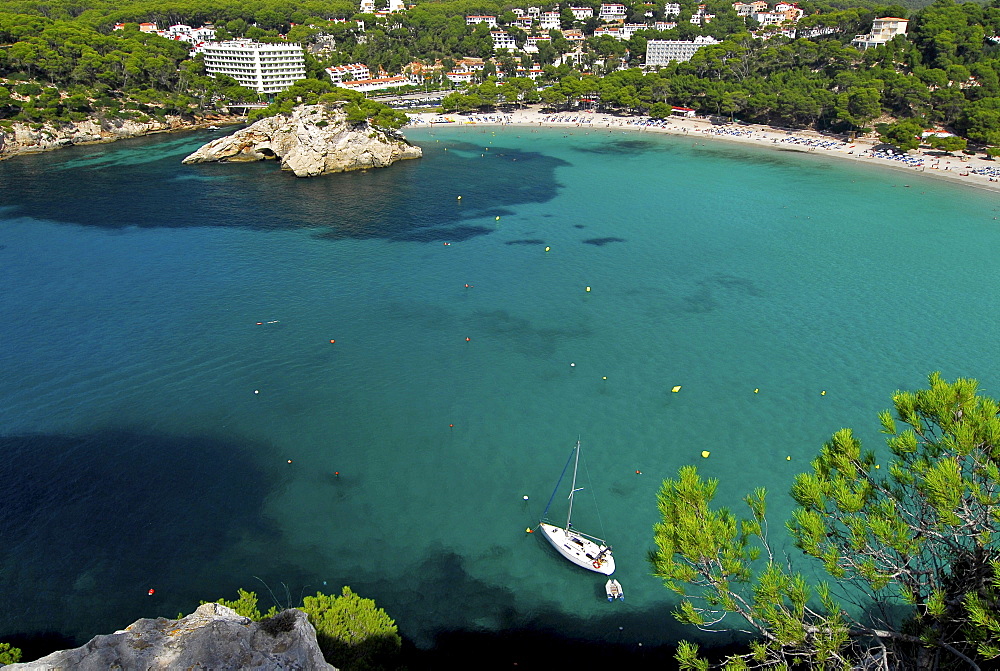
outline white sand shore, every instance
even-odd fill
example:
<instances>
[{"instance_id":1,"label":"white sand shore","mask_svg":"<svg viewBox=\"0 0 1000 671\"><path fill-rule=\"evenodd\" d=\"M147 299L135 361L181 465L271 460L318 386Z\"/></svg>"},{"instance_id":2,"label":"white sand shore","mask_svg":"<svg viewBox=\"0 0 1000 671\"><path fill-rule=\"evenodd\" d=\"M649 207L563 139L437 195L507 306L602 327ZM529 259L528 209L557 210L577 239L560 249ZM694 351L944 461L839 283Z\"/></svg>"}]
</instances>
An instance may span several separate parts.
<instances>
[{"instance_id":1,"label":"white sand shore","mask_svg":"<svg viewBox=\"0 0 1000 671\"><path fill-rule=\"evenodd\" d=\"M640 116L622 117L599 113L579 112L543 114L539 106L531 106L508 113L476 114L449 114L423 113L411 114L411 128L449 122L465 125L499 125L542 126L614 132L622 131L667 133L707 139L746 143L777 149L806 152L863 162L867 164L951 180L971 186L1000 192L1000 162L957 154L949 155L931 150L921 150L902 156L891 156L871 151L878 141L869 139L846 142L810 131L788 130L759 125L741 124L717 125L706 119L677 117L659 121Z\"/></svg>"}]
</instances>

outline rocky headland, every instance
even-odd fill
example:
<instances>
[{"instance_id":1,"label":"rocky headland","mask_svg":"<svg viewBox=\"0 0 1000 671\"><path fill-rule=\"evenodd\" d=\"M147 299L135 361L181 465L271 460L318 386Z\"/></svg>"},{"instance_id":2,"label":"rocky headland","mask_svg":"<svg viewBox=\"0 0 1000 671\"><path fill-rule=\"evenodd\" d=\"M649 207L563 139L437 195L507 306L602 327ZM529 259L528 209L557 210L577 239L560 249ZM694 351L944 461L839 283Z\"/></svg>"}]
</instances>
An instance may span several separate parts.
<instances>
[{"instance_id":1,"label":"rocky headland","mask_svg":"<svg viewBox=\"0 0 1000 671\"><path fill-rule=\"evenodd\" d=\"M97 636L80 648L58 651L32 662L9 665L5 668L18 671L48 671L64 669L78 671L106 671L110 669L140 669L151 671L182 669L260 669L293 671L322 670L337 671L324 658L317 642L315 629L301 610L288 609L274 617L255 622L216 602L202 605L191 614L178 620L162 618L139 620L115 634Z\"/></svg>"},{"instance_id":2,"label":"rocky headland","mask_svg":"<svg viewBox=\"0 0 1000 671\"><path fill-rule=\"evenodd\" d=\"M177 116L167 116L165 120L151 119L146 121L90 118L79 122L59 125L45 124L14 123L10 129L0 128L0 160L20 154L40 152L75 145L108 142L152 134L200 127L213 123L232 123L237 117L221 117L201 118L194 120Z\"/></svg>"},{"instance_id":3,"label":"rocky headland","mask_svg":"<svg viewBox=\"0 0 1000 671\"><path fill-rule=\"evenodd\" d=\"M282 169L292 171L297 177L308 177L354 170L385 167L399 160L422 157L422 149L411 144L399 133L373 126L368 123L350 124L341 105L300 105L289 114L268 117L225 137L210 142L184 159L182 163L189 164L217 161L221 162L279 160Z\"/></svg>"}]
</instances>

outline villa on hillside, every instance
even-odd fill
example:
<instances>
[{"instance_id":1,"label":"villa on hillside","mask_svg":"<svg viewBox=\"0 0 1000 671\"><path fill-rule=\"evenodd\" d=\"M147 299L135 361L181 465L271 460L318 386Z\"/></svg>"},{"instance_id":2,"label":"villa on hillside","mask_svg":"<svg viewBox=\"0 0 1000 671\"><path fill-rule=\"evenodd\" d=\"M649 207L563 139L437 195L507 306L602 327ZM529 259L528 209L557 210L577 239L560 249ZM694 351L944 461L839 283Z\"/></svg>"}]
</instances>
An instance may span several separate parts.
<instances>
[{"instance_id":1,"label":"villa on hillside","mask_svg":"<svg viewBox=\"0 0 1000 671\"><path fill-rule=\"evenodd\" d=\"M485 23L492 28L497 27L497 20L496 16L486 15L471 15L466 17L466 21L467 25L475 25L481 23Z\"/></svg>"},{"instance_id":2,"label":"villa on hillside","mask_svg":"<svg viewBox=\"0 0 1000 671\"><path fill-rule=\"evenodd\" d=\"M609 4L602 4L600 8L599 18L603 21L608 22L620 21L624 22L627 17L628 11L626 6L622 4L613 3Z\"/></svg>"},{"instance_id":3,"label":"villa on hillside","mask_svg":"<svg viewBox=\"0 0 1000 671\"><path fill-rule=\"evenodd\" d=\"M325 69L333 84L339 84L345 81L365 80L371 78L371 74L367 66L361 63L355 63L353 64L338 66L332 66Z\"/></svg>"},{"instance_id":4,"label":"villa on hillside","mask_svg":"<svg viewBox=\"0 0 1000 671\"><path fill-rule=\"evenodd\" d=\"M898 35L906 35L908 20L894 17L876 18L873 23L872 31L866 35L857 35L851 43L856 48L865 50L883 45L890 41Z\"/></svg>"}]
</instances>

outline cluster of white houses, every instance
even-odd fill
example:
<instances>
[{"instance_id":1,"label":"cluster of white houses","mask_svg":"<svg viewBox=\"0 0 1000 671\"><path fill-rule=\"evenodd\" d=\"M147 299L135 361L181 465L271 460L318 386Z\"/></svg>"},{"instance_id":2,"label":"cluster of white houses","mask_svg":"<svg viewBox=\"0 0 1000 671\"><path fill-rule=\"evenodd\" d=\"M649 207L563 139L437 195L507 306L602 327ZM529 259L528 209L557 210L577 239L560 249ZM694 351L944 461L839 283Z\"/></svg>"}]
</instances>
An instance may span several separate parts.
<instances>
[{"instance_id":1,"label":"cluster of white houses","mask_svg":"<svg viewBox=\"0 0 1000 671\"><path fill-rule=\"evenodd\" d=\"M146 33L154 33L165 38L178 41L183 41L195 44L202 42L210 41L215 39L215 30L213 25L206 25L196 28L183 24L175 24L161 31L156 23L139 23L139 31ZM113 30L124 30L125 23L116 23Z\"/></svg>"},{"instance_id":2,"label":"cluster of white houses","mask_svg":"<svg viewBox=\"0 0 1000 671\"><path fill-rule=\"evenodd\" d=\"M155 23L143 23L138 26L141 31L192 44L192 55L202 53L209 76L228 74L240 84L263 94L274 94L287 89L305 75L303 48L295 44L267 44L244 40L214 42L215 30L210 24L196 29L179 23L161 31ZM528 30L538 26L545 34L527 37L520 47L513 36L498 26L497 16L470 15L465 18L468 25L487 24L495 49L536 53L540 44L551 40L548 30L559 30L566 40L578 46L586 37L579 29L560 30L561 13L557 5L551 12L535 7L511 9L516 18L513 24ZM364 92L423 83L420 63L411 64L410 76L388 76L383 70L374 76L364 64L356 63L326 68L331 81L338 86ZM795 38L795 25L804 13L796 4L782 1L771 7L763 0L746 3L739 0L732 5L738 15L752 18L768 31L765 36L780 34ZM628 9L624 4L603 3L596 12L596 17L606 25L596 28L593 34L627 41L639 30L667 30L677 26L677 22L627 23ZM647 40L646 67L660 67L670 63L689 61L699 48L719 43L713 37L701 36L691 40ZM867 49L885 44L898 35L906 35L907 20L893 17L875 19L870 33L856 36L852 43L856 48ZM472 83L484 66L482 59L461 59L445 76L454 84ZM387 9L376 9L375 0L361 0L361 12L381 15L405 10L404 0L389 0ZM586 21L595 17L595 8L570 6L574 20ZM706 12L706 5L700 5L689 21L700 24L709 23L715 16ZM664 5L665 18L680 18L680 6L677 2ZM834 32L832 27L798 31L801 38ZM517 75L537 78L543 71L535 64L529 69L520 68ZM125 24L116 24L115 29L123 29Z\"/></svg>"}]
</instances>

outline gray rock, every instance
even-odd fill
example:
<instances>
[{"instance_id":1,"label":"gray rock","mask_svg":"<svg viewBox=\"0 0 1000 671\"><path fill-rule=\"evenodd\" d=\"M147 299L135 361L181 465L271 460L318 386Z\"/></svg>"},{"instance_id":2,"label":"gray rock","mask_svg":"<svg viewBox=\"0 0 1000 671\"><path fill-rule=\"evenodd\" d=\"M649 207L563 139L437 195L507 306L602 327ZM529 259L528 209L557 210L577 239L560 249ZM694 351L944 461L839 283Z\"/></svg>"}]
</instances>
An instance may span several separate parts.
<instances>
[{"instance_id":1,"label":"gray rock","mask_svg":"<svg viewBox=\"0 0 1000 671\"><path fill-rule=\"evenodd\" d=\"M201 605L194 613L178 620L158 619L142 619L114 634L97 636L82 647L55 652L36 661L3 667L10 670L53 671L59 670L90 671L122 670L163 671L180 669L220 671L234 669L303 670L337 670L324 660L316 639L316 632L303 612L291 608L271 619L254 622L219 604L210 603Z\"/></svg>"},{"instance_id":2,"label":"gray rock","mask_svg":"<svg viewBox=\"0 0 1000 671\"><path fill-rule=\"evenodd\" d=\"M362 169L385 167L398 160L422 157L422 151L419 147L409 144L401 134L371 126L367 122L357 125L348 124L341 104L328 105L301 105L295 108L290 115L279 115L263 119L228 136L212 141L185 158L182 163L189 164L217 161L250 161L280 159L282 169L293 171L296 176L305 177Z\"/></svg>"},{"instance_id":3,"label":"gray rock","mask_svg":"<svg viewBox=\"0 0 1000 671\"><path fill-rule=\"evenodd\" d=\"M40 152L78 144L104 142L184 128L190 125L178 117L169 117L164 121L153 119L143 121L89 118L82 121L62 125L44 124L38 129L31 124L20 122L15 123L8 129L0 129L0 160L18 154Z\"/></svg>"}]
</instances>

